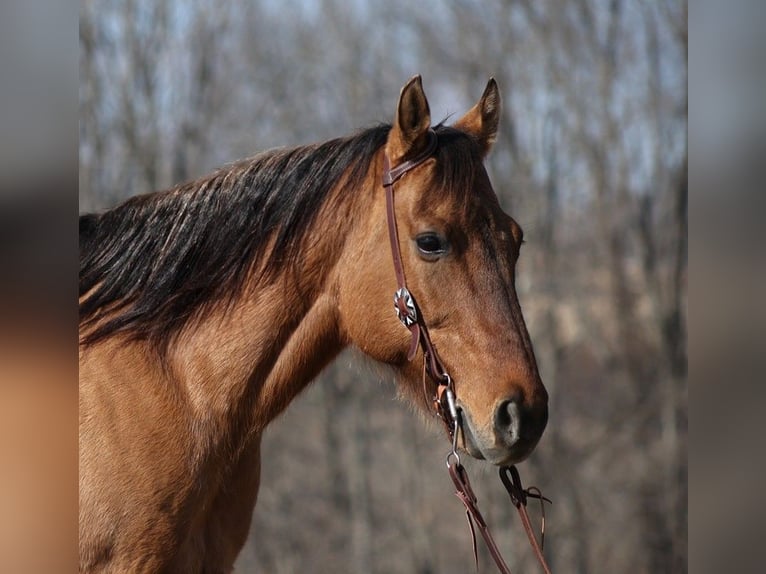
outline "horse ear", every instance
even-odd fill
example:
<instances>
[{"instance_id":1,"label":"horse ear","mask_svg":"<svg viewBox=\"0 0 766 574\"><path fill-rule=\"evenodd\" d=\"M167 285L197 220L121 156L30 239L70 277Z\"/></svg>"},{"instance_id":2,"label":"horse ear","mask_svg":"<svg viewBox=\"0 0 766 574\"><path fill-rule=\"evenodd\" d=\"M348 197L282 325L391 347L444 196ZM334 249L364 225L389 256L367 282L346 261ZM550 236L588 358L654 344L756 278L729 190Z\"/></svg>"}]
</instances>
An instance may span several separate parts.
<instances>
[{"instance_id":1,"label":"horse ear","mask_svg":"<svg viewBox=\"0 0 766 574\"><path fill-rule=\"evenodd\" d=\"M422 87L421 75L417 75L410 79L401 90L393 126L388 139L387 150L390 158L395 162L407 155L415 155L427 145L427 135L431 122L429 105Z\"/></svg>"},{"instance_id":2,"label":"horse ear","mask_svg":"<svg viewBox=\"0 0 766 574\"><path fill-rule=\"evenodd\" d=\"M494 78L490 78L482 96L477 104L472 107L462 118L455 123L454 127L469 134L475 138L479 144L484 156L488 153L495 141L501 112L502 101L497 84Z\"/></svg>"}]
</instances>

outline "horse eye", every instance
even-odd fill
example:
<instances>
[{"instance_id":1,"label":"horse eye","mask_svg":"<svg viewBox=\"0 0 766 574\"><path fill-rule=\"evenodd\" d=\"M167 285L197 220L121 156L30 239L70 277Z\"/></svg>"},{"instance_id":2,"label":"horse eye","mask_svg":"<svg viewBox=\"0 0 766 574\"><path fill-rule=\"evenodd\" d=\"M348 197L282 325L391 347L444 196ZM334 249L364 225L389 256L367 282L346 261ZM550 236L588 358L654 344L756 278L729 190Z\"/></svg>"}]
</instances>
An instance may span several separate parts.
<instances>
[{"instance_id":1,"label":"horse eye","mask_svg":"<svg viewBox=\"0 0 766 574\"><path fill-rule=\"evenodd\" d=\"M435 233L424 233L416 237L416 244L421 254L431 259L443 254L447 251L447 247L446 242Z\"/></svg>"}]
</instances>

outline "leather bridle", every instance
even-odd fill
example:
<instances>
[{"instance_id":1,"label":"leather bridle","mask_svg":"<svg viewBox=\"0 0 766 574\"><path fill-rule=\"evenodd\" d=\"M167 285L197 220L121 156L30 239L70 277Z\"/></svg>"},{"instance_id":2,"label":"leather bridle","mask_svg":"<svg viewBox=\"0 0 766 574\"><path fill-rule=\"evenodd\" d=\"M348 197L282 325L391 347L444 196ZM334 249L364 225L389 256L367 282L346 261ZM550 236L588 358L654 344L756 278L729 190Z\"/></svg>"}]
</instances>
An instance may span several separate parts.
<instances>
[{"instance_id":1,"label":"leather bridle","mask_svg":"<svg viewBox=\"0 0 766 574\"><path fill-rule=\"evenodd\" d=\"M432 156L438 145L438 136L432 128L428 130L426 148L415 157L405 161L392 168L387 153L384 151L382 183L386 194L387 221L393 261L397 282L397 289L394 295L394 305L398 318L412 334L407 359L412 361L421 347L424 356L423 385L426 398L433 403L435 412L444 423L451 443L451 450L447 456L447 467L456 489L455 493L465 507L472 538L474 557L478 571L478 557L474 525L474 520L499 571L505 574L512 574L501 554L477 505L477 500L457 451L457 438L462 426L460 410L457 406L454 383L432 343L426 323L414 297L407 287L398 237L394 199L394 184L407 173L423 163ZM523 488L516 466L500 467L500 478L520 516L534 553L546 574L551 573L542 551L545 523L544 502L552 502L544 497L536 487ZM529 497L540 500L542 511L541 543L537 541L526 508ZM435 392L429 396L428 378L435 384Z\"/></svg>"},{"instance_id":2,"label":"leather bridle","mask_svg":"<svg viewBox=\"0 0 766 574\"><path fill-rule=\"evenodd\" d=\"M416 301L407 287L404 273L398 236L394 203L394 183L411 170L415 168L431 157L437 146L438 140L435 131L429 129L426 149L415 158L403 162L394 168L390 167L388 155L384 152L383 165L383 184L386 194L387 219L390 243L397 283L397 290L394 295L394 305L397 316L411 334L411 340L407 358L413 360L420 345L424 354L424 389L428 398L428 392L425 388L426 374L438 385L433 399L436 411L444 421L451 438L455 434L456 422L459 418L454 399L454 388L452 381L431 340L428 329Z\"/></svg>"}]
</instances>

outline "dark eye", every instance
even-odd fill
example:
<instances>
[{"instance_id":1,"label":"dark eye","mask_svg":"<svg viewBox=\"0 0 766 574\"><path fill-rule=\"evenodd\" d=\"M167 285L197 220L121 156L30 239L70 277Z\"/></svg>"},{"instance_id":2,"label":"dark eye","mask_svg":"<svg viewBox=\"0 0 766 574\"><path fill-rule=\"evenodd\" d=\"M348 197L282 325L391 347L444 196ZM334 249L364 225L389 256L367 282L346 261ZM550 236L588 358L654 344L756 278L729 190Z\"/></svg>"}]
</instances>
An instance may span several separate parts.
<instances>
[{"instance_id":1,"label":"dark eye","mask_svg":"<svg viewBox=\"0 0 766 574\"><path fill-rule=\"evenodd\" d=\"M421 255L426 259L433 260L447 252L447 242L437 234L432 232L429 232L418 235L416 239L416 244Z\"/></svg>"}]
</instances>

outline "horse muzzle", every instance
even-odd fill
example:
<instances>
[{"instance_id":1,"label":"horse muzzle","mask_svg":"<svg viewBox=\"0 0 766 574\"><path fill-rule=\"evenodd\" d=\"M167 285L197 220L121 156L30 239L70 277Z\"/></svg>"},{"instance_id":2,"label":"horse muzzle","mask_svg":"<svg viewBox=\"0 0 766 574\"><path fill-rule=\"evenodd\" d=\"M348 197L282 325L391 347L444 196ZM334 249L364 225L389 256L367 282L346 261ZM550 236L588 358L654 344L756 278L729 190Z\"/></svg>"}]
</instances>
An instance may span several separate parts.
<instances>
[{"instance_id":1,"label":"horse muzzle","mask_svg":"<svg viewBox=\"0 0 766 574\"><path fill-rule=\"evenodd\" d=\"M504 466L519 463L528 457L537 445L547 424L548 416L547 400L540 406L530 408L514 398L500 400L496 405L490 421L485 425L477 425L469 409L458 401L458 406L461 411L461 425L462 431L458 443L466 452L475 458L485 460L497 466Z\"/></svg>"}]
</instances>

